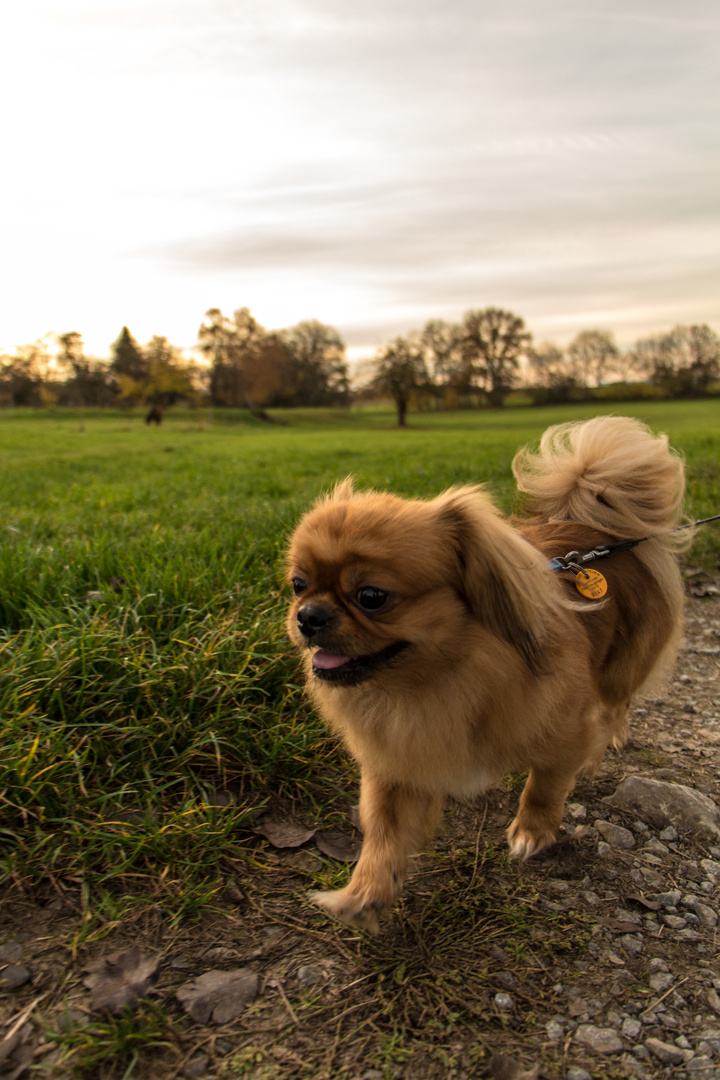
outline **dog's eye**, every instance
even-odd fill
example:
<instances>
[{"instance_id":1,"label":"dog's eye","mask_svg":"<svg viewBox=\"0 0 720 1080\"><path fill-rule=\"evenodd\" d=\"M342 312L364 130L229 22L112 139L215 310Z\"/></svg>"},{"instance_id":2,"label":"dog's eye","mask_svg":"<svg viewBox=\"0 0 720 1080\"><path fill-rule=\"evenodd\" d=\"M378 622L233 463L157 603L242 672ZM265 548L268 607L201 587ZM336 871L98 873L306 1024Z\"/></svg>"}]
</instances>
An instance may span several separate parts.
<instances>
[{"instance_id":1,"label":"dog's eye","mask_svg":"<svg viewBox=\"0 0 720 1080\"><path fill-rule=\"evenodd\" d=\"M376 587L371 586L367 586L359 589L355 595L356 602L361 609L370 612L378 611L384 607L389 598L389 594L385 591Z\"/></svg>"},{"instance_id":2,"label":"dog's eye","mask_svg":"<svg viewBox=\"0 0 720 1080\"><path fill-rule=\"evenodd\" d=\"M294 577L292 580L292 584L295 596L298 596L305 591L308 587L307 582L303 578L299 577Z\"/></svg>"}]
</instances>

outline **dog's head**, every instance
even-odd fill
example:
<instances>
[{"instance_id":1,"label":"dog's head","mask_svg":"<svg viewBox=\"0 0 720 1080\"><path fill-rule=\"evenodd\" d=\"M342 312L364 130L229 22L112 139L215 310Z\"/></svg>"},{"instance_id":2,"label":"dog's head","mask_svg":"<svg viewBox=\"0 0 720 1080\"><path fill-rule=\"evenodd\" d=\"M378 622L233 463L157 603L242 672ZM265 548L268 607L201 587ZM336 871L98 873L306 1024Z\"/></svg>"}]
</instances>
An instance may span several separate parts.
<instances>
[{"instance_id":1,"label":"dog's head","mask_svg":"<svg viewBox=\"0 0 720 1080\"><path fill-rule=\"evenodd\" d=\"M290 542L288 577L295 594L288 617L288 633L293 642L310 655L314 677L339 686L354 686L387 671L408 671L414 680L452 663L467 647L468 628L477 622L517 649L532 668L536 668L546 630L557 609L556 596L544 558L503 520L485 493L476 487L452 489L432 501L405 500L389 493L355 492L349 479L320 501L303 517Z\"/></svg>"}]
</instances>

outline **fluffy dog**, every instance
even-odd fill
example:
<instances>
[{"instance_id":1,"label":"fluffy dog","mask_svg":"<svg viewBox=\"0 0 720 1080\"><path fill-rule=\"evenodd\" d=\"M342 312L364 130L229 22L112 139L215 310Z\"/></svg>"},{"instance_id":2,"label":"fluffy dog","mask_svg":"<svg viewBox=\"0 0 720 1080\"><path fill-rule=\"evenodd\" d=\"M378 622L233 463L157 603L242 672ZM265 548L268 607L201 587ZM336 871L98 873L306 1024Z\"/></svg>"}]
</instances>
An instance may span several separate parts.
<instances>
[{"instance_id":1,"label":"fluffy dog","mask_svg":"<svg viewBox=\"0 0 720 1080\"><path fill-rule=\"evenodd\" d=\"M314 900L347 924L377 931L378 913L400 895L407 860L436 830L446 796L469 798L481 793L508 772L529 769L517 815L507 831L512 856L527 858L555 842L565 801L579 771L594 771L609 744L621 747L628 737L628 707L632 696L674 658L681 627L683 591L674 553L680 545L675 528L682 514L684 471L681 458L639 421L620 417L597 417L585 423L557 425L546 432L537 451L521 450L512 464L518 487L526 497L528 517L506 521L480 486L451 488L430 501L404 500L390 493L356 492L348 479L306 513L290 541L288 578L295 592L287 623L290 637L303 653L308 690L325 721L357 761L361 771L360 820L364 836L362 851L347 888L313 895ZM599 564L608 586L604 600L585 599L575 588L585 577L551 568L550 560L622 539L651 536L636 548L619 553Z\"/></svg>"}]
</instances>

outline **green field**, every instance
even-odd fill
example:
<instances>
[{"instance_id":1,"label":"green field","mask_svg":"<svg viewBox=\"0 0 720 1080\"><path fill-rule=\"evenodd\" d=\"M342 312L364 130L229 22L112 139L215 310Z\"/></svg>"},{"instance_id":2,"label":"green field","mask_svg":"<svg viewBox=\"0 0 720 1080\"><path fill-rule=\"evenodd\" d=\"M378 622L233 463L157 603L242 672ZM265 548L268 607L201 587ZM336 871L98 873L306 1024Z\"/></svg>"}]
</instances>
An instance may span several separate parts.
<instances>
[{"instance_id":1,"label":"green field","mask_svg":"<svg viewBox=\"0 0 720 1080\"><path fill-rule=\"evenodd\" d=\"M415 414L405 432L396 429L389 409L347 412L291 412L277 426L207 411L170 413L161 429L146 429L138 415L11 412L1 416L0 681L3 751L0 767L1 874L24 885L51 875L81 877L92 902L117 908L119 893L162 898L177 918L207 902L217 886L217 864L236 842L237 829L271 791L322 800L344 769L302 697L295 662L284 637L283 550L287 533L317 493L350 472L364 485L388 487L407 495L431 496L452 483L486 482L506 510L514 505L510 463L513 451L555 421L594 414L590 409ZM688 461L690 515L701 517L720 511L720 408L716 402L646 405L636 411L657 430L666 431ZM710 568L718 566L720 527L706 526L687 559ZM216 807L218 789L236 792L232 807Z\"/></svg>"}]
</instances>

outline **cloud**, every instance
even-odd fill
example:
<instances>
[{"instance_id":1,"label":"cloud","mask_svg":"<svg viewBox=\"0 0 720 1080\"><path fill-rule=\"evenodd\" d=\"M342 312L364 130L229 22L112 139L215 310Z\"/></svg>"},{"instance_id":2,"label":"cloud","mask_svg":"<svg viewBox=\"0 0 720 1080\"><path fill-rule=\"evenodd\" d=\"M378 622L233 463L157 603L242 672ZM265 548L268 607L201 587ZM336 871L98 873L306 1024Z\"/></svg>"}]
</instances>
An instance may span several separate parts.
<instances>
[{"instance_id":1,"label":"cloud","mask_svg":"<svg viewBox=\"0 0 720 1080\"><path fill-rule=\"evenodd\" d=\"M116 310L104 341L123 323L150 322L152 297L159 330L185 345L209 303L258 304L260 319L287 325L307 314L333 323L358 344L405 331L433 316L458 317L466 307L495 303L511 307L554 334L568 334L579 318L613 318L631 334L642 321L720 320L713 252L717 250L720 135L717 111L719 13L709 0L679 10L670 0L609 0L593 7L570 0L507 0L479 5L463 0L370 0L359 6L332 0L106 0L101 5L87 0L26 0L14 10L6 44L6 139L13 165L0 179L8 221L5 262L12 266L0 339L10 340L35 318L42 333L63 299L80 331ZM197 295L197 315L183 309Z\"/></svg>"}]
</instances>

